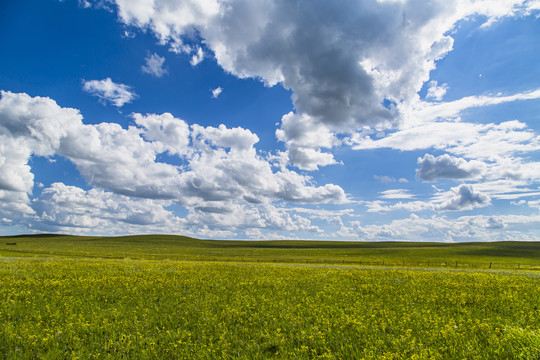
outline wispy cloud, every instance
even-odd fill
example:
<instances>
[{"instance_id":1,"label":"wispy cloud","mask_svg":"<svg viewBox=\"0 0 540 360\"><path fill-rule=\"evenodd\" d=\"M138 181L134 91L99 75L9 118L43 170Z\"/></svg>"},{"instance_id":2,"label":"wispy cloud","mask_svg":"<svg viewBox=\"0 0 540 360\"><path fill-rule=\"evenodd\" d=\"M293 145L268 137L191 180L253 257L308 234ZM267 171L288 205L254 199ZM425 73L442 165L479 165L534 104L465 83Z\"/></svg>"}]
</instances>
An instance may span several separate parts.
<instances>
[{"instance_id":1,"label":"wispy cloud","mask_svg":"<svg viewBox=\"0 0 540 360\"><path fill-rule=\"evenodd\" d=\"M198 47L196 51L192 56L190 63L192 66L196 66L201 62L203 61L204 57L204 52L201 47Z\"/></svg>"},{"instance_id":2,"label":"wispy cloud","mask_svg":"<svg viewBox=\"0 0 540 360\"><path fill-rule=\"evenodd\" d=\"M219 87L216 88L211 90L212 96L212 98L216 99L221 94L223 90L223 88Z\"/></svg>"}]
</instances>

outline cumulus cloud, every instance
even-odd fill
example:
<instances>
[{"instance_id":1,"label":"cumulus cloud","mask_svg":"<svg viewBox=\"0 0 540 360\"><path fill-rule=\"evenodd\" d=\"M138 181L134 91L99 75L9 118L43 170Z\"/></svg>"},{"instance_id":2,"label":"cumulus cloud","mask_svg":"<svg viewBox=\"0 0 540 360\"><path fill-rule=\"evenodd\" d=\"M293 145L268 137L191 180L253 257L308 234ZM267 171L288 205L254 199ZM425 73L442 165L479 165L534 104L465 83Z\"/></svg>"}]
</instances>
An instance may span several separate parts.
<instances>
[{"instance_id":1,"label":"cumulus cloud","mask_svg":"<svg viewBox=\"0 0 540 360\"><path fill-rule=\"evenodd\" d=\"M491 204L491 200L489 196L475 190L472 185L466 184L462 184L462 185L452 188L451 191L441 196L442 203L436 207L437 210L444 211L452 211L469 210L487 206Z\"/></svg>"},{"instance_id":2,"label":"cumulus cloud","mask_svg":"<svg viewBox=\"0 0 540 360\"><path fill-rule=\"evenodd\" d=\"M52 156L60 146L62 141L81 121L82 117L77 109L62 108L49 99L38 97L33 98L25 94L16 94L2 90L0 102L0 189L31 194L34 184L34 176L28 163L31 155L44 156Z\"/></svg>"},{"instance_id":3,"label":"cumulus cloud","mask_svg":"<svg viewBox=\"0 0 540 360\"><path fill-rule=\"evenodd\" d=\"M145 199L132 199L126 196L118 195L98 189L91 189L87 191L77 187L65 185L61 183L54 183L49 187L43 190L41 196L33 202L33 206L39 219L36 223L38 230L58 230L66 229L80 233L100 231L104 233L119 233L113 228L124 223L121 227L124 231L132 232L141 231L142 227L150 226L154 231L159 231L160 227L165 227L165 231L179 225L178 219L170 212L163 208L173 202Z\"/></svg>"},{"instance_id":4,"label":"cumulus cloud","mask_svg":"<svg viewBox=\"0 0 540 360\"><path fill-rule=\"evenodd\" d=\"M31 193L34 184L33 180L34 176L31 172L30 166L27 165L27 161L31 154L31 149L29 146L25 146L14 139L4 135L0 135L0 190L18 191L21 192Z\"/></svg>"},{"instance_id":5,"label":"cumulus cloud","mask_svg":"<svg viewBox=\"0 0 540 360\"><path fill-rule=\"evenodd\" d=\"M150 204L178 204L183 206L196 218L209 220L214 215L216 224L222 224L222 232L227 225L232 228L240 226L243 212L256 212L268 220L256 220L263 224L270 224L270 212L275 201L284 201L300 203L342 203L348 200L341 186L330 184L315 186L311 178L284 168L276 172L268 161L259 155L254 146L260 139L248 129L191 125L171 114L133 114L134 125L126 129L115 123L84 124L78 110L60 107L53 99L3 92L0 101L0 137L3 141L0 146L0 189L6 202L19 206L20 212L32 213L28 198L34 185L28 162L31 155L44 156L61 155L72 162L89 185L95 187L91 193L57 184L42 191L42 197L34 205L56 227L62 222L81 228L95 225L86 217L70 217L69 211L53 210L47 204L59 201L69 194L68 198L84 199L82 208L90 207L92 197L101 198L113 197L116 202L126 202L125 198L148 200ZM292 216L276 223L289 224L297 221L304 224L300 229L319 231L300 217ZM178 157L185 164L180 166L158 161L158 155L163 153ZM132 224L147 219L156 219L152 214L132 214L124 222ZM213 226L205 226L209 232Z\"/></svg>"},{"instance_id":6,"label":"cumulus cloud","mask_svg":"<svg viewBox=\"0 0 540 360\"><path fill-rule=\"evenodd\" d=\"M169 113L164 113L160 115L150 114L145 115L134 113L132 116L135 122L139 127L145 129L142 133L143 138L147 141L151 141L154 145L157 153L167 152L172 155L184 155L189 152L190 134L189 125L181 119L175 117Z\"/></svg>"},{"instance_id":7,"label":"cumulus cloud","mask_svg":"<svg viewBox=\"0 0 540 360\"><path fill-rule=\"evenodd\" d=\"M332 153L325 152L321 149L330 149L335 146L340 144L341 142L333 132L323 124L317 122L310 116L303 114L301 115L290 112L282 117L281 129L276 130L277 139L285 143L289 149L287 153L290 161L295 166L304 170L316 170L320 166L332 165L337 163Z\"/></svg>"},{"instance_id":8,"label":"cumulus cloud","mask_svg":"<svg viewBox=\"0 0 540 360\"><path fill-rule=\"evenodd\" d=\"M479 1L437 1L426 3L406 1L348 1L337 4L324 1L242 0L229 1L209 0L203 2L186 0L172 2L167 0L143 0L137 1L115 0L122 23L145 30L151 30L162 44L169 44L172 50L185 49L184 40L200 37L206 48L213 52L218 64L229 73L241 78L256 78L271 86L279 83L291 92L297 116L292 121L304 122L306 116L330 132L353 132L363 125L386 126L395 124L402 111L417 100L417 93L428 79L437 61L452 50L453 40L449 33L459 20L476 15L485 16L487 26L504 17L531 13L534 9L530 2L523 0L498 0L496 4ZM292 140L297 135L284 117L281 136ZM190 46L192 65L196 65L204 56L202 48ZM433 84L430 96L437 100L444 95L444 85ZM322 163L329 163L326 155Z\"/></svg>"},{"instance_id":9,"label":"cumulus cloud","mask_svg":"<svg viewBox=\"0 0 540 360\"><path fill-rule=\"evenodd\" d=\"M145 64L141 68L142 71L149 74L159 78L166 74L168 72L164 67L165 58L158 55L159 54L153 53L155 54L149 54L145 59Z\"/></svg>"},{"instance_id":10,"label":"cumulus cloud","mask_svg":"<svg viewBox=\"0 0 540 360\"><path fill-rule=\"evenodd\" d=\"M287 153L291 162L300 169L305 170L312 171L316 170L320 167L339 163L334 159L333 154L324 152L320 150L307 147L292 147Z\"/></svg>"},{"instance_id":11,"label":"cumulus cloud","mask_svg":"<svg viewBox=\"0 0 540 360\"><path fill-rule=\"evenodd\" d=\"M101 80L91 80L83 82L83 90L96 97L103 103L113 105L119 108L128 103L132 102L137 96L130 86L113 82L110 78L108 78Z\"/></svg>"},{"instance_id":12,"label":"cumulus cloud","mask_svg":"<svg viewBox=\"0 0 540 360\"><path fill-rule=\"evenodd\" d=\"M110 234L151 232L156 233L178 233L217 237L229 237L247 234L255 230L295 232L302 231L320 233L321 231L317 226L311 225L311 220L270 204L253 204L236 202L218 203L211 205L189 206L187 216L180 218L167 209L174 203L169 200L141 199L117 194L99 189L86 190L73 186L68 186L61 183L54 183L49 187L44 189L40 197L31 202L36 215L33 225L33 230L46 231L63 231L74 233Z\"/></svg>"},{"instance_id":13,"label":"cumulus cloud","mask_svg":"<svg viewBox=\"0 0 540 360\"><path fill-rule=\"evenodd\" d=\"M447 84L444 84L438 85L438 82L433 80L434 81L430 81L426 96L427 99L432 99L437 101L441 101L444 96L445 95L448 88Z\"/></svg>"},{"instance_id":14,"label":"cumulus cloud","mask_svg":"<svg viewBox=\"0 0 540 360\"><path fill-rule=\"evenodd\" d=\"M505 227L505 223L504 222L501 218L497 217L489 217L487 226L485 226L489 229L501 229Z\"/></svg>"},{"instance_id":15,"label":"cumulus cloud","mask_svg":"<svg viewBox=\"0 0 540 360\"><path fill-rule=\"evenodd\" d=\"M191 54L191 63L194 67L205 57L205 50L213 53L218 64L227 72L240 78L256 78L270 86L278 84L291 91L295 112L283 116L277 137L286 144L290 163L306 171L337 163L327 150L341 143L333 140L330 144L305 142L306 135L297 129L308 126L314 131L336 138L337 134L351 134L366 126L382 129L452 116L467 108L539 96L534 92L520 96L473 96L449 103L440 103L447 88L446 84L430 83L427 98L438 102L421 102L418 93L427 81L437 62L453 49L452 31L458 21L479 15L484 18L486 27L506 16L528 15L536 11L530 0L498 0L488 4L484 0L416 2L412 1L380 1L370 0L330 3L326 1L242 0L207 0L202 2L191 0L142 0L136 1L112 0L117 6L120 21L129 26L153 33L161 44L168 44L172 51ZM364 142L353 136L351 145L361 149Z\"/></svg>"},{"instance_id":16,"label":"cumulus cloud","mask_svg":"<svg viewBox=\"0 0 540 360\"><path fill-rule=\"evenodd\" d=\"M482 162L473 160L467 161L461 158L453 157L447 154L442 155L438 157L429 154L425 154L423 158L418 158L418 164L422 167L416 170L416 175L424 181L431 181L444 178L451 179L464 179L477 178L486 172L486 164Z\"/></svg>"}]
</instances>

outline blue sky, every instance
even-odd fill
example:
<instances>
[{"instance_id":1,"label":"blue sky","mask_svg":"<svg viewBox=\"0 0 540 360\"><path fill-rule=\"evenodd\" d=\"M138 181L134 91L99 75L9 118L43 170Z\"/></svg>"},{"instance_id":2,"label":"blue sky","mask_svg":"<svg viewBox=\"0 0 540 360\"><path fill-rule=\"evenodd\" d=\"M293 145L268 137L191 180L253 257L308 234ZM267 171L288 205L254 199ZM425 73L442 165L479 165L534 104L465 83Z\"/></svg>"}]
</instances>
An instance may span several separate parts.
<instances>
[{"instance_id":1,"label":"blue sky","mask_svg":"<svg viewBox=\"0 0 540 360\"><path fill-rule=\"evenodd\" d=\"M0 235L40 232L112 235L139 233L168 233L220 239L307 239L451 241L540 240L540 2L536 0L446 1L369 0L336 2L291 0L93 0L29 0L3 2L0 6L0 174Z\"/></svg>"}]
</instances>

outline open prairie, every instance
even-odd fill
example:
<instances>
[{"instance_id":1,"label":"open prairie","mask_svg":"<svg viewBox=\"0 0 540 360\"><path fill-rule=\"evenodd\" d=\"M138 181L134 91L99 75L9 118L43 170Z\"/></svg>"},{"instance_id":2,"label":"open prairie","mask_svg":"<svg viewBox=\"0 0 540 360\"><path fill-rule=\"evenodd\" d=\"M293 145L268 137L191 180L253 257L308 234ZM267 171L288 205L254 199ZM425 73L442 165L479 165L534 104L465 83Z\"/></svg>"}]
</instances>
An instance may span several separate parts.
<instances>
[{"instance_id":1,"label":"open prairie","mask_svg":"<svg viewBox=\"0 0 540 360\"><path fill-rule=\"evenodd\" d=\"M1 327L0 354L7 359L92 359L115 358L160 359L270 358L291 359L538 359L540 355L540 273L537 269L540 247L535 243L441 244L402 243L258 242L219 242L168 236L148 236L112 238L58 236L2 237L0 265L0 319Z\"/></svg>"},{"instance_id":2,"label":"open prairie","mask_svg":"<svg viewBox=\"0 0 540 360\"><path fill-rule=\"evenodd\" d=\"M25 235L27 236L0 237L0 256L52 256L147 259L235 261L242 262L338 263L366 265L441 267L488 267L491 262L493 268L518 269L527 268L540 270L540 242L433 243L417 242L351 242L329 241L227 241L201 240L182 236L164 235L148 235L113 237L94 237L55 235Z\"/></svg>"}]
</instances>

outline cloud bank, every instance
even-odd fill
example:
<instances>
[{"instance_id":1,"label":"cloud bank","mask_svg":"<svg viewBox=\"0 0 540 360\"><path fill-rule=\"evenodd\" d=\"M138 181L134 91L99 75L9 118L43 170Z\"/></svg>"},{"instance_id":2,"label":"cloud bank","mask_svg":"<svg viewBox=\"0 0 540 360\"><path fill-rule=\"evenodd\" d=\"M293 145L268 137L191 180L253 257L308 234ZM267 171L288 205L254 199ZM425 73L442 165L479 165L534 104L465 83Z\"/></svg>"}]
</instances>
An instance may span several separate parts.
<instances>
[{"instance_id":1,"label":"cloud bank","mask_svg":"<svg viewBox=\"0 0 540 360\"><path fill-rule=\"evenodd\" d=\"M276 222L293 229L300 227L285 213L279 211L272 203L279 201L302 203L342 203L347 201L345 193L338 185L314 186L310 177L285 169L274 171L272 165L258 154L254 146L260 139L248 129L190 125L168 113L160 114L133 114L135 125L125 129L116 123L84 124L79 110L60 107L52 99L2 91L0 102L0 136L2 140L0 159L5 159L0 165L0 187L6 200L13 192L12 203L31 206L28 196L34 189L33 175L28 164L31 155L50 157L57 155L69 159L89 185L96 188L90 195L79 189L58 184L43 190L40 199L33 201L50 223L61 223L57 219L71 219L76 216L67 210L65 216L54 210L54 216L45 208L62 194L69 193L68 199L90 199L95 196L108 197L118 202L122 197L148 199L148 204L177 204L188 208L191 223L198 223L206 216L205 224L212 224L216 227L239 226L238 218L250 219L251 226L265 227ZM158 155L164 153L176 156L187 165L179 166L157 160ZM89 223L85 218L80 218L77 226ZM306 219L298 217L299 225ZM308 223L303 228L312 228ZM8 146L15 143L19 146Z\"/></svg>"}]
</instances>

